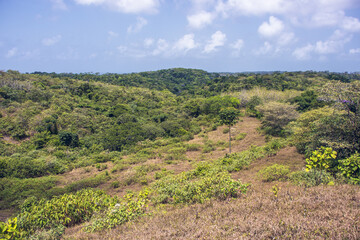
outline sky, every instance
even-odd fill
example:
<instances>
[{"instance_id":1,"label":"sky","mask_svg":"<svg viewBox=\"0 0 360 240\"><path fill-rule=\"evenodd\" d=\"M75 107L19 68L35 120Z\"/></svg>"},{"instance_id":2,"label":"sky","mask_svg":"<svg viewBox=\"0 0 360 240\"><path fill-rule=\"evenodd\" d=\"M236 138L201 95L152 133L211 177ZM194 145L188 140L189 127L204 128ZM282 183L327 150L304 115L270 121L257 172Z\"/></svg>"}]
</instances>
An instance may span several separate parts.
<instances>
[{"instance_id":1,"label":"sky","mask_svg":"<svg viewBox=\"0 0 360 240\"><path fill-rule=\"evenodd\" d=\"M126 73L157 70L177 67L201 69L211 72L286 71L303 71L360 72L360 0L0 0L0 70L17 70L21 72L73 72Z\"/></svg>"}]
</instances>

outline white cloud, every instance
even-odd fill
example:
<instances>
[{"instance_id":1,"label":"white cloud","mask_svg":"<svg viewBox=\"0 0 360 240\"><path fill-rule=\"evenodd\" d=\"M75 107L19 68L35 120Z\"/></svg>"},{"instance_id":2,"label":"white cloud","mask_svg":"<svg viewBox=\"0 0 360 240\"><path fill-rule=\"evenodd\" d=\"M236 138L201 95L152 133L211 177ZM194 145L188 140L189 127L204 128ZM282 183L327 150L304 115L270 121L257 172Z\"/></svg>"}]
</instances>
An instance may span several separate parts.
<instances>
[{"instance_id":1,"label":"white cloud","mask_svg":"<svg viewBox=\"0 0 360 240\"><path fill-rule=\"evenodd\" d=\"M270 13L270 14L287 12L286 11L289 7L289 1L281 0L250 0L252 1L246 0L229 0L224 2L220 2L220 5L217 7L223 10L222 11L232 12L237 14L246 15L258 15Z\"/></svg>"},{"instance_id":2,"label":"white cloud","mask_svg":"<svg viewBox=\"0 0 360 240\"><path fill-rule=\"evenodd\" d=\"M156 49L153 50L152 55L155 55L156 56L161 54L164 53L169 50L169 46L170 47L168 42L167 41L163 39L159 39L157 42L157 46Z\"/></svg>"},{"instance_id":3,"label":"white cloud","mask_svg":"<svg viewBox=\"0 0 360 240\"><path fill-rule=\"evenodd\" d=\"M61 35L59 35L52 37L43 39L42 42L43 45L46 46L51 46L55 44L60 41L62 37Z\"/></svg>"},{"instance_id":4,"label":"white cloud","mask_svg":"<svg viewBox=\"0 0 360 240\"><path fill-rule=\"evenodd\" d=\"M360 54L360 48L355 48L357 49L350 49L349 52L351 54Z\"/></svg>"},{"instance_id":5,"label":"white cloud","mask_svg":"<svg viewBox=\"0 0 360 240\"><path fill-rule=\"evenodd\" d=\"M359 32L360 30L360 23L359 19L352 17L345 17L343 20L342 24L342 28L347 31L352 32Z\"/></svg>"},{"instance_id":6,"label":"white cloud","mask_svg":"<svg viewBox=\"0 0 360 240\"><path fill-rule=\"evenodd\" d=\"M293 52L292 55L294 56L299 60L305 60L310 59L311 55L310 55L314 50L314 46L310 44L309 44L305 46L300 48L296 48Z\"/></svg>"},{"instance_id":7,"label":"white cloud","mask_svg":"<svg viewBox=\"0 0 360 240\"><path fill-rule=\"evenodd\" d=\"M140 31L143 27L147 25L147 20L141 17L139 17L138 16L137 21L135 25L130 25L127 30L128 33L135 33Z\"/></svg>"},{"instance_id":8,"label":"white cloud","mask_svg":"<svg viewBox=\"0 0 360 240\"><path fill-rule=\"evenodd\" d=\"M67 10L67 6L64 2L63 0L51 0L51 1L53 5L53 9L63 10Z\"/></svg>"},{"instance_id":9,"label":"white cloud","mask_svg":"<svg viewBox=\"0 0 360 240\"><path fill-rule=\"evenodd\" d=\"M238 40L234 42L234 43L230 45L233 49L240 51L243 47L244 45L244 41L242 39L238 39Z\"/></svg>"},{"instance_id":10,"label":"white cloud","mask_svg":"<svg viewBox=\"0 0 360 240\"><path fill-rule=\"evenodd\" d=\"M284 29L284 25L282 21L273 16L270 16L269 18L269 22L264 22L259 26L258 31L262 36L270 38L279 35Z\"/></svg>"},{"instance_id":11,"label":"white cloud","mask_svg":"<svg viewBox=\"0 0 360 240\"><path fill-rule=\"evenodd\" d=\"M220 31L216 31L211 37L211 40L206 44L204 49L203 52L205 53L209 53L213 52L217 50L217 47L223 46L226 40L226 35Z\"/></svg>"},{"instance_id":12,"label":"white cloud","mask_svg":"<svg viewBox=\"0 0 360 240\"><path fill-rule=\"evenodd\" d=\"M135 0L137 1L131 0L76 0L74 1L78 4L85 5L91 5L91 4L95 5L104 6L112 10L113 10L125 13L156 13L158 10L159 4L159 0Z\"/></svg>"},{"instance_id":13,"label":"white cloud","mask_svg":"<svg viewBox=\"0 0 360 240\"><path fill-rule=\"evenodd\" d=\"M268 42L267 41L263 43L265 44L259 49L255 51L255 54L260 55L264 55L268 54L273 50L273 46Z\"/></svg>"},{"instance_id":14,"label":"white cloud","mask_svg":"<svg viewBox=\"0 0 360 240\"><path fill-rule=\"evenodd\" d=\"M194 34L186 34L174 44L173 49L176 52L174 53L179 53L186 54L188 51L197 47L197 45L195 42L194 38Z\"/></svg>"},{"instance_id":15,"label":"white cloud","mask_svg":"<svg viewBox=\"0 0 360 240\"><path fill-rule=\"evenodd\" d=\"M144 46L147 48L151 47L154 43L154 39L150 38L146 38L144 41Z\"/></svg>"},{"instance_id":16,"label":"white cloud","mask_svg":"<svg viewBox=\"0 0 360 240\"><path fill-rule=\"evenodd\" d=\"M212 13L204 11L201 11L197 13L192 15L187 16L188 23L190 27L194 28L199 29L211 24L215 18L215 15Z\"/></svg>"},{"instance_id":17,"label":"white cloud","mask_svg":"<svg viewBox=\"0 0 360 240\"><path fill-rule=\"evenodd\" d=\"M8 51L6 55L7 58L9 58L13 57L17 54L18 50L19 49L15 47L9 50Z\"/></svg>"}]
</instances>

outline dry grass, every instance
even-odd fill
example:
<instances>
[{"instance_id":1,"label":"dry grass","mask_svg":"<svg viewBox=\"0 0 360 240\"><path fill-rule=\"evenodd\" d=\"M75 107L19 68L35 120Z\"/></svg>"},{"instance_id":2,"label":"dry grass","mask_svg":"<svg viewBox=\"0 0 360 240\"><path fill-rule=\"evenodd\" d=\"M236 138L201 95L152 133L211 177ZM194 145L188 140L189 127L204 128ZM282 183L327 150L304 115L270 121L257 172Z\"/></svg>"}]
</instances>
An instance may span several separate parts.
<instances>
[{"instance_id":1,"label":"dry grass","mask_svg":"<svg viewBox=\"0 0 360 240\"><path fill-rule=\"evenodd\" d=\"M346 185L340 186L322 186L306 189L285 184L280 191L278 198L274 197L270 191L261 192L252 190L243 198L225 202L213 201L203 205L199 204L186 207L169 209L166 213L158 213L151 217L146 217L137 222L127 224L106 232L87 234L77 232L78 229L68 229L66 239L191 239L360 239L360 194L359 187Z\"/></svg>"}]
</instances>

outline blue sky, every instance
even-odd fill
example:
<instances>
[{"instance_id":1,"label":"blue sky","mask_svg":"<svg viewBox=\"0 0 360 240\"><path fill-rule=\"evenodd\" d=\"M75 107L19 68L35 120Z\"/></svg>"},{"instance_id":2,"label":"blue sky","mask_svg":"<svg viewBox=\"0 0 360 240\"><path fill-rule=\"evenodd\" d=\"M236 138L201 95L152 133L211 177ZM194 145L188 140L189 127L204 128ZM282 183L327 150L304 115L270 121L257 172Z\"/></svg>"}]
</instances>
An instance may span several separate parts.
<instances>
[{"instance_id":1,"label":"blue sky","mask_svg":"<svg viewBox=\"0 0 360 240\"><path fill-rule=\"evenodd\" d=\"M347 72L360 71L360 0L30 0L0 0L0 70L14 69L23 72L43 71L50 72L99 72L128 73L178 67L195 68L213 72L272 71L300 71L305 70Z\"/></svg>"}]
</instances>

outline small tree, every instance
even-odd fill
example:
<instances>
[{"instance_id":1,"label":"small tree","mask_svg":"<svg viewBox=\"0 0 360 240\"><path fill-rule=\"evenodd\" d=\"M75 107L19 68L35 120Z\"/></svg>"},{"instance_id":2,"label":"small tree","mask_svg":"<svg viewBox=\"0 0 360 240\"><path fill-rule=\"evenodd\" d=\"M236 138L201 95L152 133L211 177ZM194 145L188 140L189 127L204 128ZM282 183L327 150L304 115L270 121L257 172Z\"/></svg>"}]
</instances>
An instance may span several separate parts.
<instances>
[{"instance_id":1,"label":"small tree","mask_svg":"<svg viewBox=\"0 0 360 240\"><path fill-rule=\"evenodd\" d=\"M232 126L237 123L240 116L240 111L234 108L230 107L228 108L223 109L219 112L220 122L221 124L226 125L229 127L229 153L231 153L231 126Z\"/></svg>"}]
</instances>

